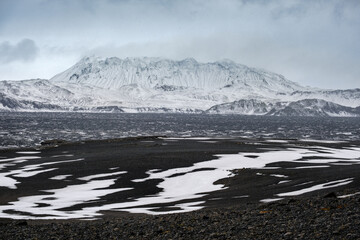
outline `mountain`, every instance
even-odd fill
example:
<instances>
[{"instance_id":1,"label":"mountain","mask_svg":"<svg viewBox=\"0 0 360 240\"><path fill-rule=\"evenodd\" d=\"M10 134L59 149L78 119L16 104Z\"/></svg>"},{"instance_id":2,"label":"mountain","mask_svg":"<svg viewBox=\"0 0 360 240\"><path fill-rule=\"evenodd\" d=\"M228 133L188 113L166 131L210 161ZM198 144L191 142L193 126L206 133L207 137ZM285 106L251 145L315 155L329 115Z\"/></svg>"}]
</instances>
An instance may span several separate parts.
<instances>
[{"instance_id":1,"label":"mountain","mask_svg":"<svg viewBox=\"0 0 360 240\"><path fill-rule=\"evenodd\" d=\"M200 63L191 57L181 61L156 58L132 58L120 59L115 57L103 59L96 57L86 57L69 69L57 75L50 80L54 82L67 82L88 85L108 89L120 89L125 86L137 85L149 89L156 89L168 91L187 89L218 90L224 88L239 87L254 91L262 88L263 92L290 92L305 90L305 88L284 78L283 76L265 71L247 67L243 65L237 64L229 60L211 63Z\"/></svg>"},{"instance_id":2,"label":"mountain","mask_svg":"<svg viewBox=\"0 0 360 240\"><path fill-rule=\"evenodd\" d=\"M200 113L253 114L262 115L267 114L280 115L293 114L308 115L314 114L322 108L330 108L331 103L342 106L324 110L327 115L341 115L340 111L333 110L344 107L351 112L350 116L357 115L351 109L360 106L360 89L342 90L323 90L304 87L287 79L281 75L260 69L252 68L227 60L209 63L200 63L192 58L176 61L159 58L130 58L120 59L115 57L109 58L85 57L72 67L48 80L44 79L37 79L18 81L0 81L0 111L79 111L112 112L169 112ZM318 103L306 104L301 101L308 99L317 99ZM318 108L314 113L307 111L300 111L301 108ZM289 111L290 108L297 111Z\"/></svg>"},{"instance_id":3,"label":"mountain","mask_svg":"<svg viewBox=\"0 0 360 240\"><path fill-rule=\"evenodd\" d=\"M288 99L294 101L294 100L309 99L321 99L326 101L335 102L335 103L347 106L355 107L359 106L360 93L360 89L356 88L358 89L336 90L324 90L302 91L296 91L290 94L290 95Z\"/></svg>"},{"instance_id":4,"label":"mountain","mask_svg":"<svg viewBox=\"0 0 360 240\"><path fill-rule=\"evenodd\" d=\"M330 116L334 116L351 117L360 116L360 107L355 108L349 107L344 106L330 102L318 99L305 99L297 101L291 102L265 102L253 99L248 100L242 100L216 105L207 110L206 109L206 113L213 114L230 114L253 115L260 115L283 116L317 116L321 117Z\"/></svg>"},{"instance_id":5,"label":"mountain","mask_svg":"<svg viewBox=\"0 0 360 240\"><path fill-rule=\"evenodd\" d=\"M29 110L33 110L37 111L41 110L56 111L63 110L60 106L44 103L37 101L18 100L14 98L8 97L4 94L0 92L0 111L2 110L4 111L14 109Z\"/></svg>"},{"instance_id":6,"label":"mountain","mask_svg":"<svg viewBox=\"0 0 360 240\"><path fill-rule=\"evenodd\" d=\"M270 102L265 102L258 100L254 99L250 99L248 100L242 99L242 100L216 105L207 110L206 109L206 113L213 114L231 114L252 115L265 115L269 112L274 108L274 104Z\"/></svg>"},{"instance_id":7,"label":"mountain","mask_svg":"<svg viewBox=\"0 0 360 240\"><path fill-rule=\"evenodd\" d=\"M351 116L360 116L359 108L348 107L330 102L318 99L306 99L288 103L285 107L282 107L278 109L275 108L268 112L267 115L284 116L322 116L320 117L329 116L342 116L346 117Z\"/></svg>"}]
</instances>

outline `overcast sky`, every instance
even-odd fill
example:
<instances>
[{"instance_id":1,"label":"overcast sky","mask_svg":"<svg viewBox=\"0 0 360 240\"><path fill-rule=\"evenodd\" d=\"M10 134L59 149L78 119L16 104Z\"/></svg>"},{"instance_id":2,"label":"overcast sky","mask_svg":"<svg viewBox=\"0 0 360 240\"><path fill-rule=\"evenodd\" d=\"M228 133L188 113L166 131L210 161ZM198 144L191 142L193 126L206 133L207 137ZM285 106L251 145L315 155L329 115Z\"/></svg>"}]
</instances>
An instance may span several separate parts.
<instances>
[{"instance_id":1,"label":"overcast sky","mask_svg":"<svg viewBox=\"0 0 360 240\"><path fill-rule=\"evenodd\" d=\"M163 57L176 60L192 57L201 62L208 62L225 59L229 59L248 66L266 69L283 75L287 78L303 85L325 88L360 88L360 0L354 0L186 0L0 0L0 80L9 80L39 78L49 78L73 65L84 56L91 55L126 57Z\"/></svg>"}]
</instances>

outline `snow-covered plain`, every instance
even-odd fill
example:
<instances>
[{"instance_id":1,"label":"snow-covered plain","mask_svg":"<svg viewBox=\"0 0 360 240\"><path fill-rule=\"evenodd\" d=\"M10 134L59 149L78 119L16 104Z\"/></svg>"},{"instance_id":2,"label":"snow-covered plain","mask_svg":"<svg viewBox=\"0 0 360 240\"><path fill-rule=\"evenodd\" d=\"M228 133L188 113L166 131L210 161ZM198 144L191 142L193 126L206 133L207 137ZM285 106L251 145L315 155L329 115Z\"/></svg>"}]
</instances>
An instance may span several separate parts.
<instances>
[{"instance_id":1,"label":"snow-covered plain","mask_svg":"<svg viewBox=\"0 0 360 240\"><path fill-rule=\"evenodd\" d=\"M311 148L291 147L283 149L276 149L263 152L250 152L234 154L221 154L214 156L213 160L196 163L191 166L166 170L154 169L147 171L147 177L140 179L133 179L134 184L141 183L151 180L158 179L162 181L156 187L162 190L154 195L150 195L133 198L129 198L126 202L108 203L101 198L108 195L133 189L128 187L113 188L115 181L120 180L125 171L113 171L78 178L84 183L71 184L59 189L46 189L39 195L22 197L5 205L0 206L0 217L18 219L70 219L74 218L87 219L93 219L101 215L101 211L125 211L134 213L160 214L186 212L203 208L204 202L200 199L211 192L225 189L223 184L214 184L217 180L234 176L232 170L245 168L256 169L269 169L268 165L277 162L287 162L301 164L300 168L309 166L316 163L316 167L326 167L335 166L339 163L360 164L360 147L351 147L339 149L315 146ZM296 190L283 193L275 193L273 198L263 199L262 202L275 201L287 196L294 196L314 191L346 185L352 182L354 178L349 178L323 182L308 182L294 186ZM45 170L44 166L54 166L61 167L61 162L48 162L46 163L28 165L19 170L11 170L2 174L1 180L2 186L15 189L18 182L12 177L17 175L25 181L27 177L46 171L52 171L53 167ZM24 152L24 157L9 159L1 159L2 163L20 160L28 161L32 156ZM274 173L270 175L279 179L279 185L285 177L289 185L292 179L288 176ZM169 209L162 209L153 205L159 205L164 204L173 207ZM68 176L52 176L50 179L65 180ZM66 162L83 161L83 159L61 161ZM61 209L74 207L73 211ZM279 167L270 169L276 171ZM89 202L92 206L86 206Z\"/></svg>"}]
</instances>

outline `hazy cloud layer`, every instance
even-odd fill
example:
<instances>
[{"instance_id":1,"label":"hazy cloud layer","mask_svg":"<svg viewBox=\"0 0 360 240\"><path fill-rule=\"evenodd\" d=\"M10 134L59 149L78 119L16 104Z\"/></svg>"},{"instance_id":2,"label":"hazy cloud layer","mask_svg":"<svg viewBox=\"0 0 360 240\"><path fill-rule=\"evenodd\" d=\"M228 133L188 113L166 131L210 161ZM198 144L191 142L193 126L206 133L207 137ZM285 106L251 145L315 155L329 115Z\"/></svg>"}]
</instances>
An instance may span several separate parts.
<instances>
[{"instance_id":1,"label":"hazy cloud layer","mask_svg":"<svg viewBox=\"0 0 360 240\"><path fill-rule=\"evenodd\" d=\"M11 43L7 42L0 43L0 62L3 63L8 63L14 61L32 61L36 58L38 51L38 49L34 41L30 39L24 39L13 46Z\"/></svg>"},{"instance_id":2,"label":"hazy cloud layer","mask_svg":"<svg viewBox=\"0 0 360 240\"><path fill-rule=\"evenodd\" d=\"M139 56L156 56L177 59L189 57L205 62L228 58L246 65L263 68L282 74L294 81L307 85L330 88L349 88L360 87L359 75L360 47L360 0L235 0L114 0L0 0L0 42L9 41L8 45L13 46L24 38L34 39L39 48L39 55L33 66L46 66L37 70L38 76L30 76L26 73L31 66L27 65L23 67L24 78L33 77L49 77L69 67L84 55L95 54L105 56L134 57ZM15 78L14 72L6 72L5 66L0 66L4 78ZM36 73L32 68L31 74Z\"/></svg>"}]
</instances>

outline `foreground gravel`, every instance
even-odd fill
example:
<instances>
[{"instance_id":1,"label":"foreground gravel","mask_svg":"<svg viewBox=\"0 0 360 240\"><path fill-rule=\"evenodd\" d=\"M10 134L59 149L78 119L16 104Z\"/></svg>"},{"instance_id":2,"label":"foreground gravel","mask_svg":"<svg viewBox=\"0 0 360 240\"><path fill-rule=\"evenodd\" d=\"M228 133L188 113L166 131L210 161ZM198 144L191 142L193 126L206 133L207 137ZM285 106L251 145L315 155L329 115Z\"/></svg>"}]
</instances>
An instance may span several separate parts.
<instances>
[{"instance_id":1,"label":"foreground gravel","mask_svg":"<svg viewBox=\"0 0 360 240\"><path fill-rule=\"evenodd\" d=\"M128 214L113 216L109 213L106 218L94 221L22 221L0 220L0 239L327 239L360 239L360 195L343 198L336 198L341 193L330 193L325 195L308 198L297 198L264 204L257 204L241 205L228 208L212 208L188 213L154 216Z\"/></svg>"}]
</instances>

